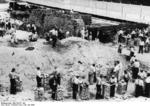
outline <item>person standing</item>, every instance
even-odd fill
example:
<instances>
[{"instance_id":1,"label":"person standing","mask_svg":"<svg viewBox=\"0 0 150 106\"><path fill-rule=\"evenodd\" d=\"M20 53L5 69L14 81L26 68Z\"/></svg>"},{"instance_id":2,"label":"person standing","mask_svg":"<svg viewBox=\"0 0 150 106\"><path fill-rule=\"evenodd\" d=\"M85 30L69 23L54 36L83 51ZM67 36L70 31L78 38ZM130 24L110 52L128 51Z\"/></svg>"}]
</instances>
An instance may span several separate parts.
<instances>
[{"instance_id":1,"label":"person standing","mask_svg":"<svg viewBox=\"0 0 150 106\"><path fill-rule=\"evenodd\" d=\"M139 71L140 65L139 61L136 59L135 60L134 64L133 62L132 71L132 79L134 79L132 80L137 79Z\"/></svg>"},{"instance_id":2,"label":"person standing","mask_svg":"<svg viewBox=\"0 0 150 106\"><path fill-rule=\"evenodd\" d=\"M122 46L121 43L118 47L118 53L120 53L121 55L122 51Z\"/></svg>"},{"instance_id":3,"label":"person standing","mask_svg":"<svg viewBox=\"0 0 150 106\"><path fill-rule=\"evenodd\" d=\"M103 98L102 91L102 77L104 76L100 75L100 77L97 77L96 92L96 99L102 99Z\"/></svg>"},{"instance_id":4,"label":"person standing","mask_svg":"<svg viewBox=\"0 0 150 106\"><path fill-rule=\"evenodd\" d=\"M135 38L136 34L135 30L132 30L131 35L133 40Z\"/></svg>"},{"instance_id":5,"label":"person standing","mask_svg":"<svg viewBox=\"0 0 150 106\"><path fill-rule=\"evenodd\" d=\"M10 81L10 94L11 94L15 95L17 92L17 85L16 78L17 76L15 67L14 69L13 67L9 75Z\"/></svg>"},{"instance_id":6,"label":"person standing","mask_svg":"<svg viewBox=\"0 0 150 106\"><path fill-rule=\"evenodd\" d=\"M135 97L143 96L144 92L144 83L140 76L139 75L135 81L136 88L135 89Z\"/></svg>"},{"instance_id":7,"label":"person standing","mask_svg":"<svg viewBox=\"0 0 150 106\"><path fill-rule=\"evenodd\" d=\"M89 82L92 86L93 83L96 83L96 67L95 66L97 65L93 64L91 66L91 71L89 73Z\"/></svg>"},{"instance_id":8,"label":"person standing","mask_svg":"<svg viewBox=\"0 0 150 106\"><path fill-rule=\"evenodd\" d=\"M79 83L80 85L79 76L77 75L73 77L72 81L72 85L73 95L73 99L76 99L74 100L78 99L79 91Z\"/></svg>"},{"instance_id":9,"label":"person standing","mask_svg":"<svg viewBox=\"0 0 150 106\"><path fill-rule=\"evenodd\" d=\"M93 35L91 31L90 30L88 37L90 42L91 41L92 41L93 36L91 35Z\"/></svg>"},{"instance_id":10,"label":"person standing","mask_svg":"<svg viewBox=\"0 0 150 106\"><path fill-rule=\"evenodd\" d=\"M34 35L36 31L36 27L33 23L31 26L31 31Z\"/></svg>"},{"instance_id":11,"label":"person standing","mask_svg":"<svg viewBox=\"0 0 150 106\"><path fill-rule=\"evenodd\" d=\"M52 92L52 96L51 96L53 100L57 100L56 96L57 97L56 95L58 94L56 94L57 92L58 83L57 80L58 82L57 77L57 73L54 73L53 78L51 80L51 86Z\"/></svg>"},{"instance_id":12,"label":"person standing","mask_svg":"<svg viewBox=\"0 0 150 106\"><path fill-rule=\"evenodd\" d=\"M125 70L123 75L123 79L128 85L129 79L130 81L131 76L129 72Z\"/></svg>"},{"instance_id":13,"label":"person standing","mask_svg":"<svg viewBox=\"0 0 150 106\"><path fill-rule=\"evenodd\" d=\"M88 40L89 39L88 36L89 36L88 33L89 33L87 28L85 31L85 39Z\"/></svg>"},{"instance_id":14,"label":"person standing","mask_svg":"<svg viewBox=\"0 0 150 106\"><path fill-rule=\"evenodd\" d=\"M139 45L139 53L142 53L143 55L144 50L144 46L145 44L143 40L141 38Z\"/></svg>"},{"instance_id":15,"label":"person standing","mask_svg":"<svg viewBox=\"0 0 150 106\"><path fill-rule=\"evenodd\" d=\"M82 80L80 86L80 99L83 100L88 100L90 95L89 92L89 84L86 79L84 75L81 80Z\"/></svg>"},{"instance_id":16,"label":"person standing","mask_svg":"<svg viewBox=\"0 0 150 106\"><path fill-rule=\"evenodd\" d=\"M121 62L120 61L116 61L114 70L113 71L113 72L116 76L118 81L120 78L120 72L122 72L123 66Z\"/></svg>"},{"instance_id":17,"label":"person standing","mask_svg":"<svg viewBox=\"0 0 150 106\"><path fill-rule=\"evenodd\" d=\"M131 47L130 48L130 59L135 55L135 51L133 46Z\"/></svg>"},{"instance_id":18,"label":"person standing","mask_svg":"<svg viewBox=\"0 0 150 106\"><path fill-rule=\"evenodd\" d=\"M85 27L83 27L80 32L81 34L81 38L84 39L85 39Z\"/></svg>"},{"instance_id":19,"label":"person standing","mask_svg":"<svg viewBox=\"0 0 150 106\"><path fill-rule=\"evenodd\" d=\"M130 46L131 34L128 34L127 37L126 45L129 46Z\"/></svg>"},{"instance_id":20,"label":"person standing","mask_svg":"<svg viewBox=\"0 0 150 106\"><path fill-rule=\"evenodd\" d=\"M27 24L26 27L28 32L30 32L30 30L31 24Z\"/></svg>"},{"instance_id":21,"label":"person standing","mask_svg":"<svg viewBox=\"0 0 150 106\"><path fill-rule=\"evenodd\" d=\"M10 21L6 21L6 30L10 30L11 29L11 25Z\"/></svg>"},{"instance_id":22,"label":"person standing","mask_svg":"<svg viewBox=\"0 0 150 106\"><path fill-rule=\"evenodd\" d=\"M52 46L53 48L56 47L57 40L58 34L58 32L56 28L52 28L54 29L50 30L50 32L52 36Z\"/></svg>"},{"instance_id":23,"label":"person standing","mask_svg":"<svg viewBox=\"0 0 150 106\"><path fill-rule=\"evenodd\" d=\"M150 49L149 48L150 41L148 36L146 39L145 46L145 52L148 53Z\"/></svg>"},{"instance_id":24,"label":"person standing","mask_svg":"<svg viewBox=\"0 0 150 106\"><path fill-rule=\"evenodd\" d=\"M148 49L148 54L150 51L150 36L149 38Z\"/></svg>"},{"instance_id":25,"label":"person standing","mask_svg":"<svg viewBox=\"0 0 150 106\"><path fill-rule=\"evenodd\" d=\"M147 78L145 80L145 95L146 97L150 97L150 73L148 73Z\"/></svg>"},{"instance_id":26,"label":"person standing","mask_svg":"<svg viewBox=\"0 0 150 106\"><path fill-rule=\"evenodd\" d=\"M125 69L123 76L123 80L126 84L126 89L125 90L129 89L128 88L129 81L131 80L131 76L130 72L129 72L126 70Z\"/></svg>"},{"instance_id":27,"label":"person standing","mask_svg":"<svg viewBox=\"0 0 150 106\"><path fill-rule=\"evenodd\" d=\"M37 67L37 73L36 77L37 85L38 89L40 87L42 87L42 76L41 72L40 67Z\"/></svg>"},{"instance_id":28,"label":"person standing","mask_svg":"<svg viewBox=\"0 0 150 106\"><path fill-rule=\"evenodd\" d=\"M71 37L70 36L70 31L66 31L65 34L65 38Z\"/></svg>"},{"instance_id":29,"label":"person standing","mask_svg":"<svg viewBox=\"0 0 150 106\"><path fill-rule=\"evenodd\" d=\"M110 79L110 97L114 97L115 95L115 91L116 87L117 79L114 74L113 76L112 74L112 77Z\"/></svg>"},{"instance_id":30,"label":"person standing","mask_svg":"<svg viewBox=\"0 0 150 106\"><path fill-rule=\"evenodd\" d=\"M5 23L3 18L1 21L1 27L0 25L1 28L5 28Z\"/></svg>"},{"instance_id":31,"label":"person standing","mask_svg":"<svg viewBox=\"0 0 150 106\"><path fill-rule=\"evenodd\" d=\"M121 28L121 30L117 32L118 38L118 43L123 43L123 38L122 40L124 33L124 32Z\"/></svg>"},{"instance_id":32,"label":"person standing","mask_svg":"<svg viewBox=\"0 0 150 106\"><path fill-rule=\"evenodd\" d=\"M94 78L93 82L94 81L95 84L96 82L96 65L94 64L93 63L92 67Z\"/></svg>"}]
</instances>

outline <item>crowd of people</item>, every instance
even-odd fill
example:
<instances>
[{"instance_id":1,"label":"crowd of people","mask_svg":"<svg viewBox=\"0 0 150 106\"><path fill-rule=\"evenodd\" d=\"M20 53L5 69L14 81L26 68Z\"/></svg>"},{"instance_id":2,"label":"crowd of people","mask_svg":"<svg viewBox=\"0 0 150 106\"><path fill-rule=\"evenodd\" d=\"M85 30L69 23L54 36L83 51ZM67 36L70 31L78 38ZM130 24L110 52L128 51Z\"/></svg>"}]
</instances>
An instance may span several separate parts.
<instances>
[{"instance_id":1,"label":"crowd of people","mask_svg":"<svg viewBox=\"0 0 150 106\"><path fill-rule=\"evenodd\" d=\"M127 77L128 74L129 75L131 76L133 84L135 84L135 97L142 96L150 97L149 96L149 90L148 92L149 86L149 77L150 75L149 70L144 70L141 68L141 64L138 60L136 55L137 55L136 53L142 54L145 53L149 53L150 51L150 32L149 27L145 27L147 28L139 29L132 30L129 32L128 33L122 30L121 29L118 33L119 36L118 41L119 42L118 53L122 53L123 45L125 45L125 47L129 48L130 52L127 59L128 60L130 61L130 67L131 73L125 72ZM138 51L136 51L136 48L138 48ZM125 39L124 41L122 40Z\"/></svg>"},{"instance_id":2,"label":"crowd of people","mask_svg":"<svg viewBox=\"0 0 150 106\"><path fill-rule=\"evenodd\" d=\"M129 48L131 48L129 49L133 52L135 52L135 49L138 45L139 51L138 49L138 53L144 54L142 53L149 53L150 51L150 27L145 27L147 28L140 29L136 28L138 29L134 29L130 31L124 31L123 29L119 31L118 31L117 35L118 33L118 43L120 43L119 48L121 51L120 47L121 49L123 44Z\"/></svg>"},{"instance_id":3,"label":"crowd of people","mask_svg":"<svg viewBox=\"0 0 150 106\"><path fill-rule=\"evenodd\" d=\"M22 24L23 23L18 20L13 19L9 18L5 19L0 19L0 36L3 37L7 35L7 36L10 35L11 37L10 42L14 44L18 44L19 43L17 38L16 37L16 31L21 29L18 28L22 25ZM37 29L35 25L33 24L27 24L27 31L32 33L33 34L29 35L28 40L32 42L33 41L37 41L38 37Z\"/></svg>"},{"instance_id":4,"label":"crowd of people","mask_svg":"<svg viewBox=\"0 0 150 106\"><path fill-rule=\"evenodd\" d=\"M50 31L45 34L45 37L47 41L52 41L52 47L56 47L57 41L60 40L73 36L75 35L72 35L70 31L66 31L64 32L61 28L57 28L57 26L55 27L53 27ZM90 31L87 30L87 28L83 27L78 31L78 33L76 37L81 37L79 38L85 39L91 41L92 39L92 34L88 32Z\"/></svg>"}]
</instances>

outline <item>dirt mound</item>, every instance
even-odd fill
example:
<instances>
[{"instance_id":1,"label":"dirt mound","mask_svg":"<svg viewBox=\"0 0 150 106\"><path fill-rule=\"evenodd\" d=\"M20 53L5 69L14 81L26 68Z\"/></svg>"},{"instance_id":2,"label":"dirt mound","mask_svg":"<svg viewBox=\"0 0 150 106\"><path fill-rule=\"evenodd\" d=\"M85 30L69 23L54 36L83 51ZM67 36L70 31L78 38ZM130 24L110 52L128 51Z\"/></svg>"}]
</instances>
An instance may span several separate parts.
<instances>
[{"instance_id":1,"label":"dirt mound","mask_svg":"<svg viewBox=\"0 0 150 106\"><path fill-rule=\"evenodd\" d=\"M39 66L43 72L44 73L51 73L54 71L54 67L56 66L58 71L61 73L62 79L62 85L64 89L65 93L64 95L68 95L67 90L69 86L68 83L69 79L72 78L72 75L77 74L83 75L87 77L88 73L90 70L90 65L94 63L100 65L101 67L99 70L99 72L106 74L107 70L111 67L113 66L115 60L121 60L121 61L126 67L126 63L124 59L120 56L118 54L115 49L99 43L100 42L88 42L88 41L77 38L68 38L61 41L64 44L70 42L69 46L66 48L61 48L66 50L65 51L65 52L55 50L50 47L50 45L43 45L42 39L32 45L35 49L31 51L26 51L25 48L15 48L3 46L0 47L0 67L1 65L0 72L0 82L4 84L5 86L9 87L9 80L8 75L12 68L15 67L17 71L20 75L22 80L23 80L23 85L24 91L27 90L31 90L33 93L33 90L36 86L35 74L36 72L36 67ZM47 48L51 48L51 49L46 50ZM80 61L81 64L77 63Z\"/></svg>"},{"instance_id":2,"label":"dirt mound","mask_svg":"<svg viewBox=\"0 0 150 106\"><path fill-rule=\"evenodd\" d=\"M84 39L82 39L78 37L70 37L65 39L64 39L60 41L61 44L65 46L71 46L72 44L83 43L88 43L88 41Z\"/></svg>"}]
</instances>

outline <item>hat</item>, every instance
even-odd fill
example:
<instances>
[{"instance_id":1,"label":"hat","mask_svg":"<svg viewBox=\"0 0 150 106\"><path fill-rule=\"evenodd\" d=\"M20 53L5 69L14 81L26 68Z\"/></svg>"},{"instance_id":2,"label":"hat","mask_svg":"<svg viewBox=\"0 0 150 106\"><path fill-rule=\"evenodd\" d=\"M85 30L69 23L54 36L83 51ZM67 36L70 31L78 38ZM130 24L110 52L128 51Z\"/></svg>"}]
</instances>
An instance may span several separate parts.
<instances>
[{"instance_id":1,"label":"hat","mask_svg":"<svg viewBox=\"0 0 150 106\"><path fill-rule=\"evenodd\" d=\"M96 64L94 63L91 65L95 67Z\"/></svg>"},{"instance_id":2,"label":"hat","mask_svg":"<svg viewBox=\"0 0 150 106\"><path fill-rule=\"evenodd\" d=\"M37 67L37 70L40 70L40 67Z\"/></svg>"},{"instance_id":3,"label":"hat","mask_svg":"<svg viewBox=\"0 0 150 106\"><path fill-rule=\"evenodd\" d=\"M14 68L12 68L11 72L15 72L16 69Z\"/></svg>"}]
</instances>

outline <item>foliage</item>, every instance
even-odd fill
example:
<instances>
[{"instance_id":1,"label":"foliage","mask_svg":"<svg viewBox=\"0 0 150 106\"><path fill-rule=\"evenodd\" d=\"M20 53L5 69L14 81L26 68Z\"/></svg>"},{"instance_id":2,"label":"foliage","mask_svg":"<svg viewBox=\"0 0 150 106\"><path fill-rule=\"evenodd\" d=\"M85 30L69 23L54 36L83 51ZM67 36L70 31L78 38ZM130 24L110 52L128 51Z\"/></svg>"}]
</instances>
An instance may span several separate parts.
<instances>
[{"instance_id":1,"label":"foliage","mask_svg":"<svg viewBox=\"0 0 150 106\"><path fill-rule=\"evenodd\" d=\"M42 26L44 21L44 17L45 11L39 10L37 10L39 9L32 11L29 18L29 23L35 24L37 27L41 27Z\"/></svg>"},{"instance_id":2,"label":"foliage","mask_svg":"<svg viewBox=\"0 0 150 106\"><path fill-rule=\"evenodd\" d=\"M75 22L77 21L69 14L65 14L61 12L63 11L59 11L54 9L47 9L49 10L43 9L36 9L38 10L34 9L36 10L32 10L31 14L29 18L29 23L32 23L36 25L39 29L38 32L39 30L39 34L43 34L42 35L47 32L54 27L60 28L64 31L62 32L70 31L72 35L73 33L74 35L74 30L78 29L74 27L84 26L84 24L82 20L81 22L82 19L79 20L81 21Z\"/></svg>"},{"instance_id":3,"label":"foliage","mask_svg":"<svg viewBox=\"0 0 150 106\"><path fill-rule=\"evenodd\" d=\"M90 25L92 22L92 16L90 15L84 15L86 14L82 15L82 18L85 24L86 25Z\"/></svg>"}]
</instances>

